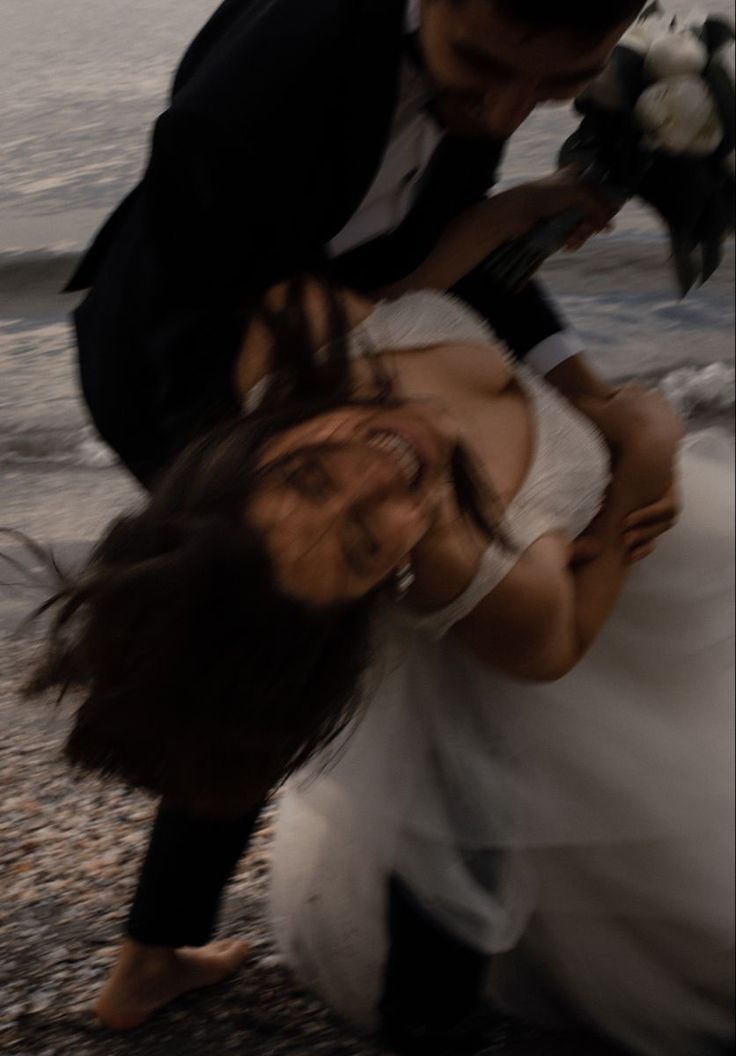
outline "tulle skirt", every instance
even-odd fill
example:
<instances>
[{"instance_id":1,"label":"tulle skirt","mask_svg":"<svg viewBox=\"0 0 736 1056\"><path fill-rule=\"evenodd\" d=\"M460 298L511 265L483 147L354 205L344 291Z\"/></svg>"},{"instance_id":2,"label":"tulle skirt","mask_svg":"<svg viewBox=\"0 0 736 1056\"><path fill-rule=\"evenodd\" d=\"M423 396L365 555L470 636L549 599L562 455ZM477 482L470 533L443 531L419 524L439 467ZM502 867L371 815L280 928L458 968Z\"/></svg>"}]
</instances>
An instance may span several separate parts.
<instances>
[{"instance_id":1,"label":"tulle skirt","mask_svg":"<svg viewBox=\"0 0 736 1056\"><path fill-rule=\"evenodd\" d=\"M647 1056L694 1056L731 1032L734 888L734 626L734 491L732 446L704 436L689 439L680 460L684 513L650 558L634 567L613 615L582 664L556 684L516 685L476 666L450 639L438 644L395 628L371 675L366 712L339 750L290 780L280 806L273 860L272 915L279 946L302 981L359 1028L373 1029L387 951L386 917L387 877L398 873L439 923L489 956L488 998L501 1009L552 1024L561 1005Z\"/></svg>"}]
</instances>

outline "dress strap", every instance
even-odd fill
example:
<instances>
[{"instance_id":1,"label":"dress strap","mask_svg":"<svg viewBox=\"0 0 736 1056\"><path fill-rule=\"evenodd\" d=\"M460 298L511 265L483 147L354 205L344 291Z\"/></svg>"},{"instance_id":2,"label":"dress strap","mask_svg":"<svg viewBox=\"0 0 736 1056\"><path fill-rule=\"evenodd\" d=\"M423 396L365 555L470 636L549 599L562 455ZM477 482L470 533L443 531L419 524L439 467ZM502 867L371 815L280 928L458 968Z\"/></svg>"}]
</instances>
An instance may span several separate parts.
<instances>
[{"instance_id":1,"label":"dress strap","mask_svg":"<svg viewBox=\"0 0 736 1056\"><path fill-rule=\"evenodd\" d=\"M408 619L412 627L437 640L443 637L454 625L472 612L477 606L508 574L518 561L520 554L515 550L495 540L487 547L482 556L477 570L470 583L460 595L447 605L434 612L419 616L409 613Z\"/></svg>"}]
</instances>

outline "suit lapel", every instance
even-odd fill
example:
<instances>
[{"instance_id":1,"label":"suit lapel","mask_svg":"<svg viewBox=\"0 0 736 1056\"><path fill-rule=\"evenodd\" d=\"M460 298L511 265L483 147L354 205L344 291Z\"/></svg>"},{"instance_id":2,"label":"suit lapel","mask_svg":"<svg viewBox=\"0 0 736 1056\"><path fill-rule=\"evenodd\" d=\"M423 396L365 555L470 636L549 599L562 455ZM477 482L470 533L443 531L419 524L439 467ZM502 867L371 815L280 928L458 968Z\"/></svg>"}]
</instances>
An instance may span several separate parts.
<instances>
[{"instance_id":1,"label":"suit lapel","mask_svg":"<svg viewBox=\"0 0 736 1056\"><path fill-rule=\"evenodd\" d=\"M338 81L352 86L337 103L339 138L334 144L334 164L333 207L330 225L335 233L342 228L356 211L375 177L387 146L399 89L399 78L404 42L404 21L406 0L351 0L355 5L354 30L352 44L339 59L342 68Z\"/></svg>"}]
</instances>

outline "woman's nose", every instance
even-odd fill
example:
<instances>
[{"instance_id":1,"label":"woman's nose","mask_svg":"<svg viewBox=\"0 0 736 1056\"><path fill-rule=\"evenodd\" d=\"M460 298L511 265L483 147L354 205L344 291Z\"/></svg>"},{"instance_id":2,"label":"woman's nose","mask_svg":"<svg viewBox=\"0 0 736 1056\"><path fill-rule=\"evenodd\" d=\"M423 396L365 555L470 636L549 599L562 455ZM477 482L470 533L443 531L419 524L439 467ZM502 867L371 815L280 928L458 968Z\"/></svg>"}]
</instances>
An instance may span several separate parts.
<instances>
[{"instance_id":1,"label":"woman's nose","mask_svg":"<svg viewBox=\"0 0 736 1056\"><path fill-rule=\"evenodd\" d=\"M352 464L343 466L342 481L344 491L349 502L369 504L382 501L388 496L407 492L407 484L398 465L390 458L371 451L366 456Z\"/></svg>"},{"instance_id":2,"label":"woman's nose","mask_svg":"<svg viewBox=\"0 0 736 1056\"><path fill-rule=\"evenodd\" d=\"M383 542L389 543L393 540L412 538L408 545L412 545L422 534L423 516L416 499L399 469L388 461L372 458L352 467L352 472L343 478L342 499L347 514L360 517L375 537Z\"/></svg>"},{"instance_id":3,"label":"woman's nose","mask_svg":"<svg viewBox=\"0 0 736 1056\"><path fill-rule=\"evenodd\" d=\"M420 540L426 529L426 518L420 506L406 493L383 492L374 494L360 502L356 502L350 509L350 514L360 520L383 552L397 550L399 554L404 553Z\"/></svg>"}]
</instances>

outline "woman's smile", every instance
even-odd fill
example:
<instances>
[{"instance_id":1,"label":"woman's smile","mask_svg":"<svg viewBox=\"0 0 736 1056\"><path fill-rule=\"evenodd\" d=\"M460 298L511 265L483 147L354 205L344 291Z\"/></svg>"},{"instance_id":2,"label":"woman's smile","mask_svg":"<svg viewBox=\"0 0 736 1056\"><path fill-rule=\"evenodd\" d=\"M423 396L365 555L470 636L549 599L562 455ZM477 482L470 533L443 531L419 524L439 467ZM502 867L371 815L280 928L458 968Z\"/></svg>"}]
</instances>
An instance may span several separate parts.
<instances>
[{"instance_id":1,"label":"woman's smile","mask_svg":"<svg viewBox=\"0 0 736 1056\"><path fill-rule=\"evenodd\" d=\"M380 430L370 435L367 440L367 444L395 463L403 478L408 489L415 489L418 485L424 472L424 464L420 459L413 444L397 433L385 430Z\"/></svg>"},{"instance_id":2,"label":"woman's smile","mask_svg":"<svg viewBox=\"0 0 736 1056\"><path fill-rule=\"evenodd\" d=\"M248 504L247 518L262 532L282 587L292 594L314 603L336 602L363 595L388 578L423 537L433 520L436 485L446 474L455 442L451 429L445 431L433 424L434 411L421 403L396 407L346 406L287 429L265 446L261 466L263 484Z\"/></svg>"}]
</instances>

